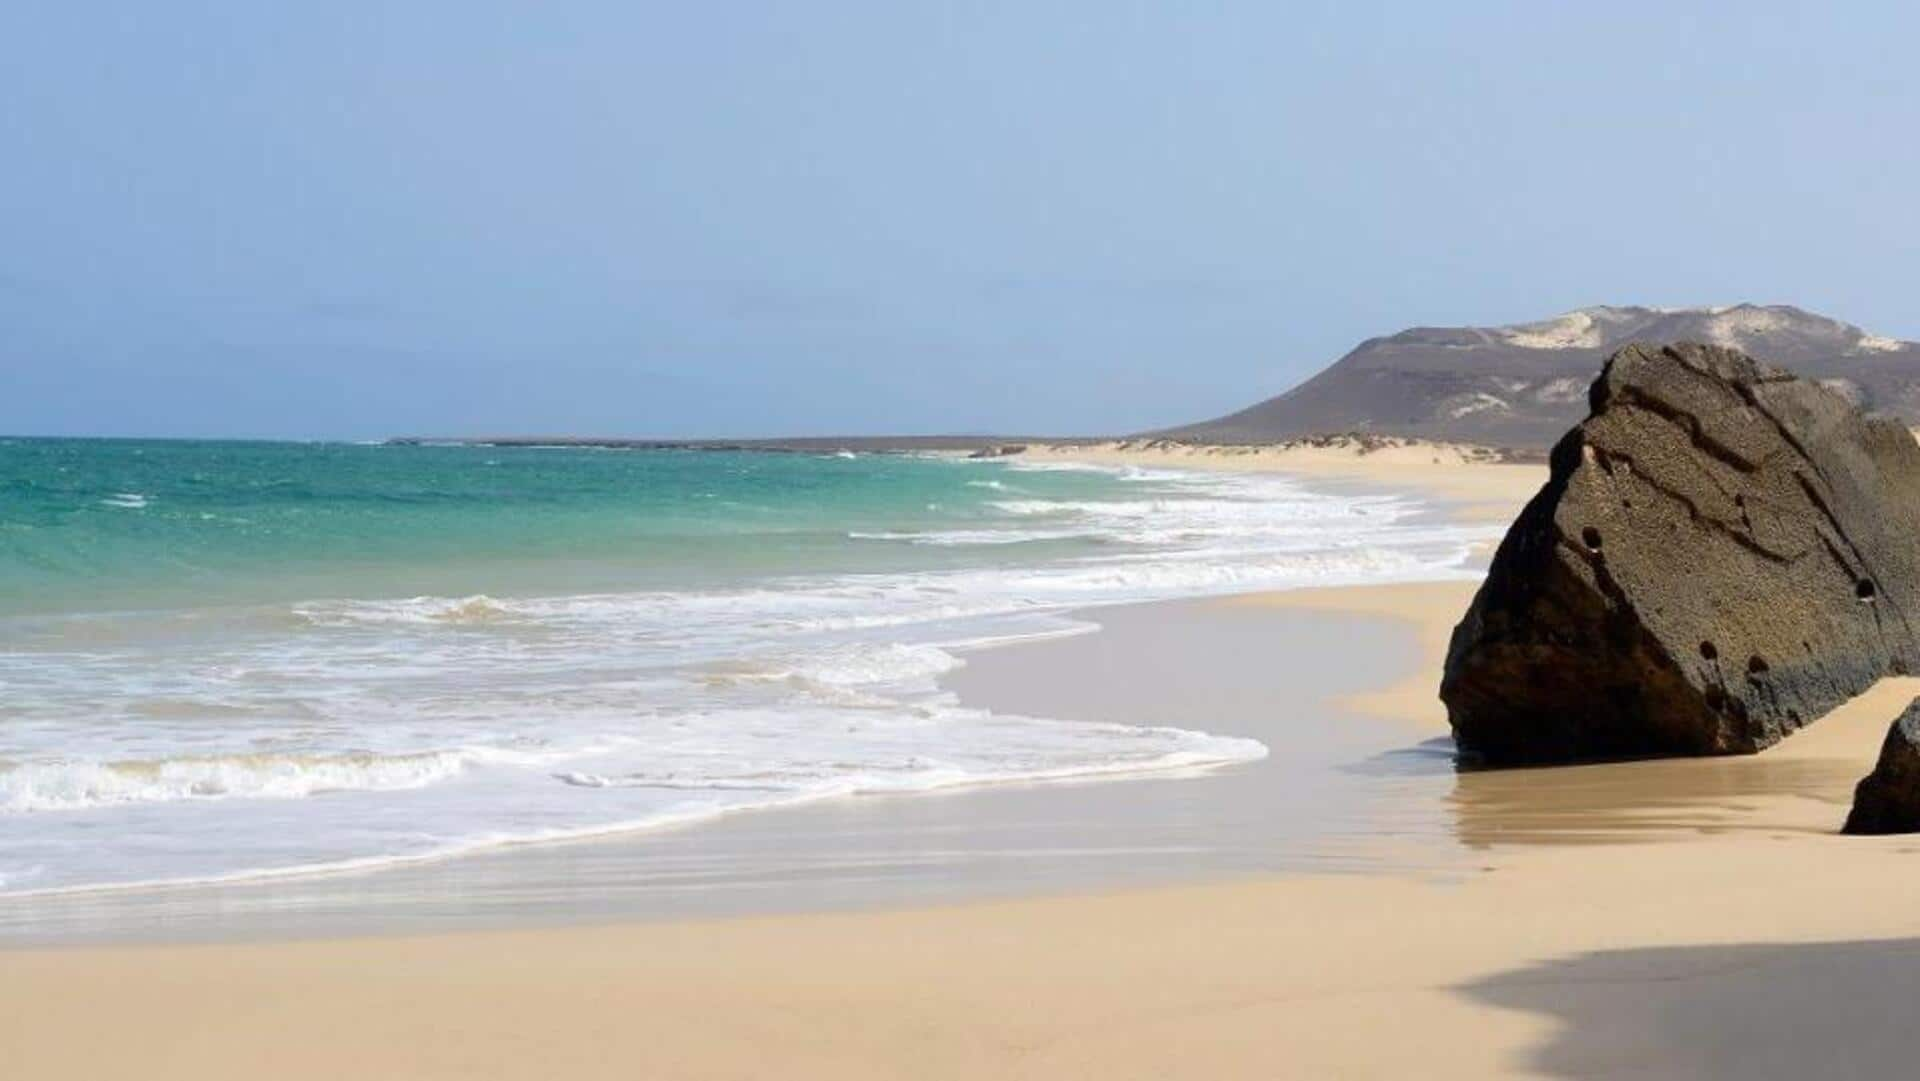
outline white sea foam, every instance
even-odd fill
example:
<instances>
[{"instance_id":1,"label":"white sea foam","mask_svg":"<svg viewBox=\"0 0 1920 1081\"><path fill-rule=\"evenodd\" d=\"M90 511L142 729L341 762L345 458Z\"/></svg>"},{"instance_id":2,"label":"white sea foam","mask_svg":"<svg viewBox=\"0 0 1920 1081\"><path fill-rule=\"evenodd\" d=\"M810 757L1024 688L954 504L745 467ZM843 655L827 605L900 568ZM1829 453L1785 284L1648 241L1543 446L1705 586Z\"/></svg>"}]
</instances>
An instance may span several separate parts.
<instances>
[{"instance_id":1,"label":"white sea foam","mask_svg":"<svg viewBox=\"0 0 1920 1081\"><path fill-rule=\"evenodd\" d=\"M559 771L546 776L521 775L491 791L484 807L453 801L427 807L414 820L420 828L388 839L376 854L319 858L304 849L302 857L274 864L267 853L253 854L254 864L240 867L177 861L161 866L130 867L83 861L55 875L47 865L18 863L0 869L0 896L23 897L277 879L360 871L451 858L485 849L554 842L688 825L727 815L860 795L895 795L964 787L1085 780L1212 769L1265 758L1268 748L1254 740L1217 737L1177 730L994 718L1002 729L1032 722L1043 730L1073 727L1123 745L1120 754L1109 760L1049 763L1044 756L1013 757L999 747L990 761L954 760L924 755L876 763L868 773L848 772L843 763L824 763L820 770L790 769L779 775L729 777L635 772ZM525 822L541 817L528 803L577 805L567 792L603 790L630 813L588 817L567 825L528 827ZM310 814L299 821L306 829L327 828L326 814ZM257 809L250 815L271 830L288 826ZM456 809L458 833L444 833L450 807ZM538 784L547 797L529 801L528 794ZM507 828L492 824L497 819L515 819L519 824ZM916 732L912 740L918 748L925 738Z\"/></svg>"},{"instance_id":2,"label":"white sea foam","mask_svg":"<svg viewBox=\"0 0 1920 1081\"><path fill-rule=\"evenodd\" d=\"M1069 477L1005 487L994 473L967 477L1002 498L892 527L855 530L850 548L900 564L887 572L767 576L726 586L547 595L491 592L387 599L337 598L260 610L72 619L1 647L0 814L29 827L0 830L0 891L53 891L153 881L279 875L424 859L480 848L651 827L835 796L1220 766L1264 755L1259 743L1177 727L1089 725L960 709L937 685L973 645L1086 631L1070 610L1160 597L1458 575L1467 549L1495 531L1424 520L1411 500L1314 494L1282 478L1083 468L1121 478L1138 496L1097 499ZM1082 470L1063 463L965 464L1000 474Z\"/></svg>"},{"instance_id":3,"label":"white sea foam","mask_svg":"<svg viewBox=\"0 0 1920 1081\"><path fill-rule=\"evenodd\" d=\"M387 791L424 787L460 772L469 757L454 751L386 757L370 754L312 755L259 754L176 758L158 761L36 761L0 768L0 810L15 812L72 810L119 804L239 798L290 799L337 791Z\"/></svg>"},{"instance_id":4,"label":"white sea foam","mask_svg":"<svg viewBox=\"0 0 1920 1081\"><path fill-rule=\"evenodd\" d=\"M793 669L797 675L829 685L852 686L896 683L933 678L960 667L963 663L958 657L936 646L921 644L885 643L880 645L852 645L833 648L800 658Z\"/></svg>"},{"instance_id":5,"label":"white sea foam","mask_svg":"<svg viewBox=\"0 0 1920 1081\"><path fill-rule=\"evenodd\" d=\"M566 784L591 788L631 788L682 791L777 792L798 798L821 798L840 795L893 794L958 787L1077 778L1087 778L1210 767L1265 758L1269 750L1256 740L1209 736L1175 729L1131 729L1120 726L1085 726L1119 733L1135 746L1106 760L1050 765L1043 755L984 768L977 761L947 760L936 752L911 755L866 771L792 769L739 776L697 777L645 772L609 776L585 771L556 774ZM1057 726L1065 722L1040 722Z\"/></svg>"},{"instance_id":6,"label":"white sea foam","mask_svg":"<svg viewBox=\"0 0 1920 1081\"><path fill-rule=\"evenodd\" d=\"M513 605L482 594L459 598L422 596L367 604L351 602L341 603L318 602L294 606L294 614L318 624L348 622L380 622L410 624L461 624L493 622L513 618Z\"/></svg>"},{"instance_id":7,"label":"white sea foam","mask_svg":"<svg viewBox=\"0 0 1920 1081\"><path fill-rule=\"evenodd\" d=\"M1095 535L1089 531L1072 529L1046 530L979 529L975 530L884 531L875 532L849 531L849 539L866 540L898 541L924 545L952 547L963 546L1017 544L1070 539Z\"/></svg>"},{"instance_id":8,"label":"white sea foam","mask_svg":"<svg viewBox=\"0 0 1920 1081\"><path fill-rule=\"evenodd\" d=\"M1004 462L1005 469L1017 472L1065 472L1124 473L1135 471L1137 467L1110 465L1061 460L1014 459Z\"/></svg>"},{"instance_id":9,"label":"white sea foam","mask_svg":"<svg viewBox=\"0 0 1920 1081\"><path fill-rule=\"evenodd\" d=\"M146 494L131 492L116 492L104 498L99 501L102 505L126 509L144 509L149 505L150 499Z\"/></svg>"}]
</instances>

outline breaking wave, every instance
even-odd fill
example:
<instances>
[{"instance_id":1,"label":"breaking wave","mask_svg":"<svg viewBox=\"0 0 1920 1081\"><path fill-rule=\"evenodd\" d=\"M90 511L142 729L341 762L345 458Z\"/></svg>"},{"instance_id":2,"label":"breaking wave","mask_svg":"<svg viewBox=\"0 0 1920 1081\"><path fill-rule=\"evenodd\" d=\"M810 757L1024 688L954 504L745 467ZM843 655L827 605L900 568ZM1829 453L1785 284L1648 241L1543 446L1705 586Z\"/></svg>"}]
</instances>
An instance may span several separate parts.
<instances>
[{"instance_id":1,"label":"breaking wave","mask_svg":"<svg viewBox=\"0 0 1920 1081\"><path fill-rule=\"evenodd\" d=\"M892 487L835 506L828 494L770 508L747 463L685 456L682 505L719 507L728 531L683 536L665 511L632 528L637 561L658 557L663 571L623 589L516 590L508 562L444 557L458 573L442 594L410 563L396 588L365 587L356 562L328 569L339 595L221 606L1 618L0 892L55 891L292 874L424 859L475 849L698 821L717 815L831 797L1220 767L1264 756L1259 742L1182 727L1101 725L984 713L955 703L939 684L976 646L1086 631L1075 609L1159 598L1460 575L1465 554L1493 530L1434 522L1411 500L1319 494L1282 479L1018 462L970 463L864 455L853 461L777 462L810 483L851 484L870 470ZM111 506L147 513L88 515L124 528L243 529L263 511L181 509L182 494L138 480L159 498L116 492ZM434 511L429 484L378 505ZM572 451L515 451L520 469ZM595 469L642 460L594 454ZM486 468L491 494L513 469Z\"/></svg>"},{"instance_id":2,"label":"breaking wave","mask_svg":"<svg viewBox=\"0 0 1920 1081\"><path fill-rule=\"evenodd\" d=\"M73 810L123 804L242 798L263 799L296 799L322 793L350 791L389 791L424 787L459 773L470 759L459 751L391 756L370 754L304 755L247 754L176 758L159 760L32 762L0 767L0 811L25 812Z\"/></svg>"}]
</instances>

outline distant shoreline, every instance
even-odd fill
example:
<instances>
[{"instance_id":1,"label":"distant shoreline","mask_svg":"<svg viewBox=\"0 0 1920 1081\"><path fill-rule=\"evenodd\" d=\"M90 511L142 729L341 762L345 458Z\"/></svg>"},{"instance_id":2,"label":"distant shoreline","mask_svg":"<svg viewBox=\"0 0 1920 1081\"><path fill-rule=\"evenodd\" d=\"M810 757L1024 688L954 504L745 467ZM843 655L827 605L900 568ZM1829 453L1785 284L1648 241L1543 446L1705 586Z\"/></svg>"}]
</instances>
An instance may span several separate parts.
<instances>
[{"instance_id":1,"label":"distant shoreline","mask_svg":"<svg viewBox=\"0 0 1920 1081\"><path fill-rule=\"evenodd\" d=\"M1477 463L1528 464L1545 462L1543 449L1469 444L1352 432L1254 442L1234 443L1146 436L1028 436L984 435L824 436L736 439L664 439L633 437L542 436L393 437L383 441L383 446L462 446L504 448L580 448L787 453L895 453L940 452L975 453L985 456L1013 456L1032 450L1056 455L1082 452L1260 454L1300 450L1329 451L1361 458L1388 450L1400 455L1411 449L1438 448L1452 461Z\"/></svg>"},{"instance_id":2,"label":"distant shoreline","mask_svg":"<svg viewBox=\"0 0 1920 1081\"><path fill-rule=\"evenodd\" d=\"M1095 443L1104 441L1104 437L1079 440L1006 436L930 435L926 436L837 436L731 439L667 439L622 437L550 436L395 437L382 441L389 446L465 446L511 448L589 448L655 450L739 451L782 453L830 453L840 450L870 453L929 451L966 452L997 449L1013 445Z\"/></svg>"}]
</instances>

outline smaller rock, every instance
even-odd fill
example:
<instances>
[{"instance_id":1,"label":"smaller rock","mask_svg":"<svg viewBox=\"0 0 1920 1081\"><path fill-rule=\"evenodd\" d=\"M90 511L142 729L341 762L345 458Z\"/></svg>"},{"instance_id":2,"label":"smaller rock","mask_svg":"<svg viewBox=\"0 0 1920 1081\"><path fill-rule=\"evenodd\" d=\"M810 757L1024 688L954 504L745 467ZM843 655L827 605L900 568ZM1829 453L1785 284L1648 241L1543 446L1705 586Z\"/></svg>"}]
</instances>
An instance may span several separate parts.
<instances>
[{"instance_id":1,"label":"smaller rock","mask_svg":"<svg viewBox=\"0 0 1920 1081\"><path fill-rule=\"evenodd\" d=\"M1920 698L1916 698L1890 727L1874 770L1858 784L1852 808L1842 831L1851 834L1886 834L1920 832Z\"/></svg>"}]
</instances>

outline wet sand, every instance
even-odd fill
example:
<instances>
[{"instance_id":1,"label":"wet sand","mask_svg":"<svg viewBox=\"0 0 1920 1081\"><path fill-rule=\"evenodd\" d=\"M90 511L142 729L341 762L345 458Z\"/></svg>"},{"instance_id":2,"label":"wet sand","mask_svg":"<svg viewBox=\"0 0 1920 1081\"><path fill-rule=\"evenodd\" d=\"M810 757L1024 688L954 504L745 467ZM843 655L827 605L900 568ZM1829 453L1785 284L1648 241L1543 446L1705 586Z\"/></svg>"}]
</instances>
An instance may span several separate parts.
<instances>
[{"instance_id":1,"label":"wet sand","mask_svg":"<svg viewBox=\"0 0 1920 1081\"><path fill-rule=\"evenodd\" d=\"M1460 857L1443 799L1453 783L1449 750L1417 746L1425 734L1378 722L1345 702L1418 667L1422 645L1407 623L1382 612L1339 612L1214 600L1119 606L1080 613L1102 627L1094 634L973 651L945 683L965 703L1007 713L1142 725L1171 724L1260 739L1276 752L1263 761L1207 772L852 798L740 815L690 827L557 845L523 847L365 874L0 901L0 943L255 939L420 932L873 908L1315 871L1448 866ZM1460 599L1469 583L1410 587L1405 595ZM1255 647L1267 662L1245 663Z\"/></svg>"},{"instance_id":2,"label":"wet sand","mask_svg":"<svg viewBox=\"0 0 1920 1081\"><path fill-rule=\"evenodd\" d=\"M331 1077L346 1073L410 1077L825 1077L1728 1076L1893 1076L1905 1069L1903 1003L1920 986L1911 939L1920 936L1920 840L1843 838L1832 832L1885 724L1920 682L1888 683L1764 757L1459 775L1439 796L1471 859L1446 871L1303 873L916 908L325 941L22 950L4 956L0 1039L25 1076ZM1391 608L1422 628L1414 666L1431 672L1432 644L1464 592L1455 586L1383 587L1214 602L1220 612ZM1005 651L1005 666L975 665L972 693L1054 695L1095 636ZM1432 713L1366 719L1417 755L1435 731ZM1241 637L1239 664L1261 662L1256 620ZM1036 684L1014 670L1044 659L1049 678Z\"/></svg>"},{"instance_id":3,"label":"wet sand","mask_svg":"<svg viewBox=\"0 0 1920 1081\"><path fill-rule=\"evenodd\" d=\"M1909 1006L1920 986L1920 839L1838 837L1852 785L1920 680L1889 681L1761 757L1453 774L1433 693L1440 651L1472 585L1444 583L1291 593L1100 612L1103 633L978 654L952 681L964 699L995 707L1139 722L1173 709L1200 728L1260 724L1277 755L1322 756L1336 782L1323 791L1265 763L1202 777L973 793L809 808L822 816L865 815L854 850L894 852L901 881L936 883L934 896L839 883L808 904L804 888L771 886L799 904L726 919L726 887L691 890L696 918L633 919L650 909L609 906L593 925L272 941L18 949L0 955L0 1049L20 1076L514 1078L532 1076L689 1078L1670 1077L1905 1076ZM1293 849L1269 820L1301 813L1332 832ZM771 815L736 823L770 846L807 836ZM1082 876L1090 865L1152 869L1133 881ZM975 879L1018 882L1005 895L968 892Z\"/></svg>"}]
</instances>

